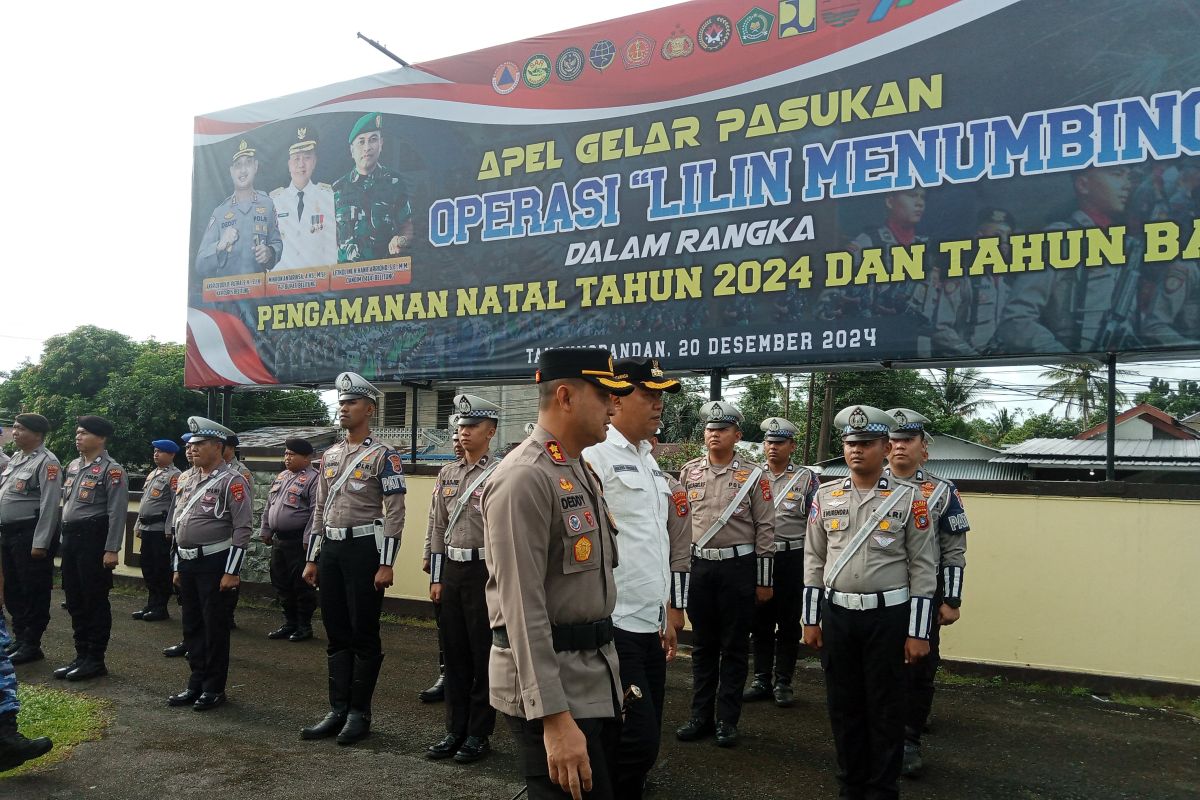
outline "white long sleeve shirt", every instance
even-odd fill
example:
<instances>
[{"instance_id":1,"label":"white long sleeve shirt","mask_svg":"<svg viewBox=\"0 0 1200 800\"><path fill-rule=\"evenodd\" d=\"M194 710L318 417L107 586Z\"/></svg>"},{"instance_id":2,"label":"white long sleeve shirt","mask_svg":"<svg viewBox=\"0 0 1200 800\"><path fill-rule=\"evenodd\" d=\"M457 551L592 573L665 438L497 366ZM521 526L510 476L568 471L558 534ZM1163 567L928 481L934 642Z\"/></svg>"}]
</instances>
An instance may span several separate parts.
<instances>
[{"instance_id":1,"label":"white long sleeve shirt","mask_svg":"<svg viewBox=\"0 0 1200 800\"><path fill-rule=\"evenodd\" d=\"M671 583L670 544L667 527L667 520L672 498L667 480L653 456L649 442L630 443L614 426L610 426L605 441L584 450L583 457L601 478L607 505L616 522L620 560L613 573L618 593L613 616L615 627L634 633L652 633L662 630Z\"/></svg>"}]
</instances>

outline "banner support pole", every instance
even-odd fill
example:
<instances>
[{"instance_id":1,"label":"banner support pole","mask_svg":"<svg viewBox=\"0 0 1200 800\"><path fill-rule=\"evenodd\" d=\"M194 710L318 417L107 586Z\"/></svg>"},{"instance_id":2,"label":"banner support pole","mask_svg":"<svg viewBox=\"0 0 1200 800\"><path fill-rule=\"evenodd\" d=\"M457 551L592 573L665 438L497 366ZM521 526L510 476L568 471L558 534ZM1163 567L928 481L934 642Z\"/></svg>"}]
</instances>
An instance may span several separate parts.
<instances>
[{"instance_id":1,"label":"banner support pole","mask_svg":"<svg viewBox=\"0 0 1200 800\"><path fill-rule=\"evenodd\" d=\"M724 374L723 370L717 368L710 371L710 379L709 400L720 400L722 393L722 378Z\"/></svg>"},{"instance_id":2,"label":"banner support pole","mask_svg":"<svg viewBox=\"0 0 1200 800\"><path fill-rule=\"evenodd\" d=\"M1116 409L1115 405L1117 362L1117 354L1109 352L1107 356L1108 375L1107 398L1106 463L1106 481L1116 481L1115 457L1116 427Z\"/></svg>"}]
</instances>

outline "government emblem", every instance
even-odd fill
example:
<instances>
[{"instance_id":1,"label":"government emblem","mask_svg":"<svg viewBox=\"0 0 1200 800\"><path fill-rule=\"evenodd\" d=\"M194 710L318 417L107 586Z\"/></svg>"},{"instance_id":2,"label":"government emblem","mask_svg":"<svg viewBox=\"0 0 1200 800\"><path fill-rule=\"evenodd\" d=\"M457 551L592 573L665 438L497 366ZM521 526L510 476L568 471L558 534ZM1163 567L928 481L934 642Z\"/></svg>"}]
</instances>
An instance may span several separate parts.
<instances>
[{"instance_id":1,"label":"government emblem","mask_svg":"<svg viewBox=\"0 0 1200 800\"><path fill-rule=\"evenodd\" d=\"M713 15L703 22L697 32L696 42L704 52L715 52L721 50L729 41L732 35L732 23L728 17L721 15Z\"/></svg>"},{"instance_id":2,"label":"government emblem","mask_svg":"<svg viewBox=\"0 0 1200 800\"><path fill-rule=\"evenodd\" d=\"M526 61L522 74L526 86L532 89L536 89L546 84L550 79L552 72L552 67L549 57L543 54L535 54Z\"/></svg>"},{"instance_id":3,"label":"government emblem","mask_svg":"<svg viewBox=\"0 0 1200 800\"><path fill-rule=\"evenodd\" d=\"M681 28L677 27L672 31L671 36L665 40L661 52L664 59L669 60L690 56L694 51L694 44L691 38L684 33Z\"/></svg>"},{"instance_id":4,"label":"government emblem","mask_svg":"<svg viewBox=\"0 0 1200 800\"><path fill-rule=\"evenodd\" d=\"M763 42L770 38L775 19L774 15L756 6L740 19L737 25L738 34L742 44L747 45Z\"/></svg>"},{"instance_id":5,"label":"government emblem","mask_svg":"<svg viewBox=\"0 0 1200 800\"><path fill-rule=\"evenodd\" d=\"M575 543L573 549L573 556L576 562L583 562L589 560L593 547L589 538L585 535L581 535Z\"/></svg>"},{"instance_id":6,"label":"government emblem","mask_svg":"<svg viewBox=\"0 0 1200 800\"><path fill-rule=\"evenodd\" d=\"M814 31L817 25L816 10L817 0L779 0L779 23L778 36L782 39Z\"/></svg>"},{"instance_id":7,"label":"government emblem","mask_svg":"<svg viewBox=\"0 0 1200 800\"><path fill-rule=\"evenodd\" d=\"M499 65L494 72L492 78L492 86L495 91L502 95L507 95L516 89L519 84L519 69L515 63L508 61Z\"/></svg>"},{"instance_id":8,"label":"government emblem","mask_svg":"<svg viewBox=\"0 0 1200 800\"><path fill-rule=\"evenodd\" d=\"M622 57L626 69L631 69L643 67L649 64L652 59L655 48L655 41L646 35L639 33L627 41L622 50Z\"/></svg>"},{"instance_id":9,"label":"government emblem","mask_svg":"<svg viewBox=\"0 0 1200 800\"><path fill-rule=\"evenodd\" d=\"M591 46L588 56L589 62L596 70L602 72L613 64L616 54L616 49L614 43L610 40L605 39L598 41Z\"/></svg>"},{"instance_id":10,"label":"government emblem","mask_svg":"<svg viewBox=\"0 0 1200 800\"><path fill-rule=\"evenodd\" d=\"M575 81L582 73L585 63L583 51L577 47L569 47L561 52L558 56L555 63L555 73L559 79L565 82Z\"/></svg>"}]
</instances>

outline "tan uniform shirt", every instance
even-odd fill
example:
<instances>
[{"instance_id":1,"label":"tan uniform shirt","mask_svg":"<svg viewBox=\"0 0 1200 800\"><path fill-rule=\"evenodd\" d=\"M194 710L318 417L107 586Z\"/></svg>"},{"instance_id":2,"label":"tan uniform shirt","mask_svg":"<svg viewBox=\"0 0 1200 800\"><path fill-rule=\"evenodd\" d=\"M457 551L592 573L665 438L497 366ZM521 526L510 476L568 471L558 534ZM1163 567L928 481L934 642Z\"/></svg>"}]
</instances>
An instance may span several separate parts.
<instances>
[{"instance_id":1,"label":"tan uniform shirt","mask_svg":"<svg viewBox=\"0 0 1200 800\"><path fill-rule=\"evenodd\" d=\"M211 473L203 474L197 469L183 487L177 499L178 509L175 528L175 547L189 549L219 544L232 540L232 546L227 553L225 573L239 575L245 549L250 541L252 520L252 503L246 479L229 464L220 464ZM175 570L179 570L179 556L175 555Z\"/></svg>"},{"instance_id":2,"label":"tan uniform shirt","mask_svg":"<svg viewBox=\"0 0 1200 800\"><path fill-rule=\"evenodd\" d=\"M468 463L464 457L440 469L437 479L427 537L429 541L431 562L431 583L439 583L442 575L443 559L447 546L464 549L477 549L484 546L484 536L481 500L487 480L475 487L451 530L446 529L463 493L471 489L496 458L486 452L477 462Z\"/></svg>"},{"instance_id":3,"label":"tan uniform shirt","mask_svg":"<svg viewBox=\"0 0 1200 800\"><path fill-rule=\"evenodd\" d=\"M169 534L173 536L175 527L177 523L180 509L179 499L182 495L189 481L195 478L200 473L196 467L192 466L181 472L177 481L175 491L176 497L176 501L172 510L172 515L170 519Z\"/></svg>"},{"instance_id":4,"label":"tan uniform shirt","mask_svg":"<svg viewBox=\"0 0 1200 800\"><path fill-rule=\"evenodd\" d=\"M716 466L709 463L706 456L689 462L682 467L681 476L690 506L693 542L699 540L733 500L754 469L752 464L743 465L736 459L728 465ZM770 481L765 471L758 479L758 485L752 488L720 531L713 536L704 547L709 548L724 548L747 544L753 544L758 557L774 557L775 513Z\"/></svg>"},{"instance_id":5,"label":"tan uniform shirt","mask_svg":"<svg viewBox=\"0 0 1200 800\"><path fill-rule=\"evenodd\" d=\"M33 548L48 549L58 529L63 478L60 463L53 453L40 446L30 452L18 451L0 472L0 525L25 522L37 518L32 544Z\"/></svg>"},{"instance_id":6,"label":"tan uniform shirt","mask_svg":"<svg viewBox=\"0 0 1200 800\"><path fill-rule=\"evenodd\" d=\"M104 551L115 552L119 550L124 535L128 505L128 476L123 468L104 451L98 457L86 463L82 456L71 462L67 469L63 495L64 500L62 518L65 524L103 517L107 517L107 536Z\"/></svg>"},{"instance_id":7,"label":"tan uniform shirt","mask_svg":"<svg viewBox=\"0 0 1200 800\"><path fill-rule=\"evenodd\" d=\"M298 471L284 470L278 474L269 490L260 525L260 537L265 540L275 532L290 533L302 532L306 536L310 535L318 472L312 465Z\"/></svg>"},{"instance_id":8,"label":"tan uniform shirt","mask_svg":"<svg viewBox=\"0 0 1200 800\"><path fill-rule=\"evenodd\" d=\"M305 542L313 535L323 536L327 527L351 528L373 523L377 519L382 521L383 548L381 552L381 564L392 567L399 547L404 525L406 488L400 453L386 445L371 452L375 442L370 436L361 443L353 446L343 439L325 451L320 466L315 507L310 532ZM353 471L331 500L329 492L348 469Z\"/></svg>"},{"instance_id":9,"label":"tan uniform shirt","mask_svg":"<svg viewBox=\"0 0 1200 800\"><path fill-rule=\"evenodd\" d=\"M764 475L770 479L775 509L775 536L778 541L804 541L807 526L807 514L820 484L811 468L789 464L784 472L776 476L768 465L763 464Z\"/></svg>"},{"instance_id":10,"label":"tan uniform shirt","mask_svg":"<svg viewBox=\"0 0 1200 800\"><path fill-rule=\"evenodd\" d=\"M686 609L688 587L691 565L691 547L692 535L689 503L683 485L673 476L666 474L667 485L671 492L671 500L667 518L667 529L670 542L670 553L671 581L670 606L676 609Z\"/></svg>"},{"instance_id":11,"label":"tan uniform shirt","mask_svg":"<svg viewBox=\"0 0 1200 800\"><path fill-rule=\"evenodd\" d=\"M172 465L166 468L156 468L146 478L140 503L136 527L138 531L163 532L174 515L175 501L180 471Z\"/></svg>"},{"instance_id":12,"label":"tan uniform shirt","mask_svg":"<svg viewBox=\"0 0 1200 800\"><path fill-rule=\"evenodd\" d=\"M568 710L573 718L608 718L619 713L613 698L621 696L616 648L611 641L599 650L555 652L551 625L578 624L602 620L612 615L617 595L612 570L617 565L616 530L608 513L599 481L580 460L569 458L547 431L539 427L507 456L488 481L482 499L486 561L489 571L486 593L491 627L506 627L510 648L492 647L489 671L491 705L505 714L532 720Z\"/></svg>"},{"instance_id":13,"label":"tan uniform shirt","mask_svg":"<svg viewBox=\"0 0 1200 800\"><path fill-rule=\"evenodd\" d=\"M937 532L934 538L935 554L938 565L938 584L943 596L950 599L961 599L966 548L966 534L970 529L968 518L960 496L953 482L919 468L910 478L905 479L919 486L922 497L928 501L941 485L946 485L934 506L929 507L932 528ZM884 475L892 474L889 467Z\"/></svg>"}]
</instances>

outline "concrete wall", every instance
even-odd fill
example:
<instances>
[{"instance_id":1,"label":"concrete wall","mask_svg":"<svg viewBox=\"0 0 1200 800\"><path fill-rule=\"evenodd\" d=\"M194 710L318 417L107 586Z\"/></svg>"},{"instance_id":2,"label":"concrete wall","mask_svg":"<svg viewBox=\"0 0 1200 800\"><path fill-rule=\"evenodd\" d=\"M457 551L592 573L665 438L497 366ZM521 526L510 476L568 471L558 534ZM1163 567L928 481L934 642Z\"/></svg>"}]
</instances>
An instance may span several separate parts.
<instances>
[{"instance_id":1,"label":"concrete wall","mask_svg":"<svg viewBox=\"0 0 1200 800\"><path fill-rule=\"evenodd\" d=\"M1196 530L1200 501L1004 494L962 493L971 521L962 621L943 631L942 652L946 658L1009 667L1022 667L1200 685L1200 603L1196 601L1197 570L1200 565L1200 533ZM409 475L408 479L407 519L391 597L426 601L429 578L419 569L434 476ZM120 572L137 576L138 569L122 566Z\"/></svg>"}]
</instances>

